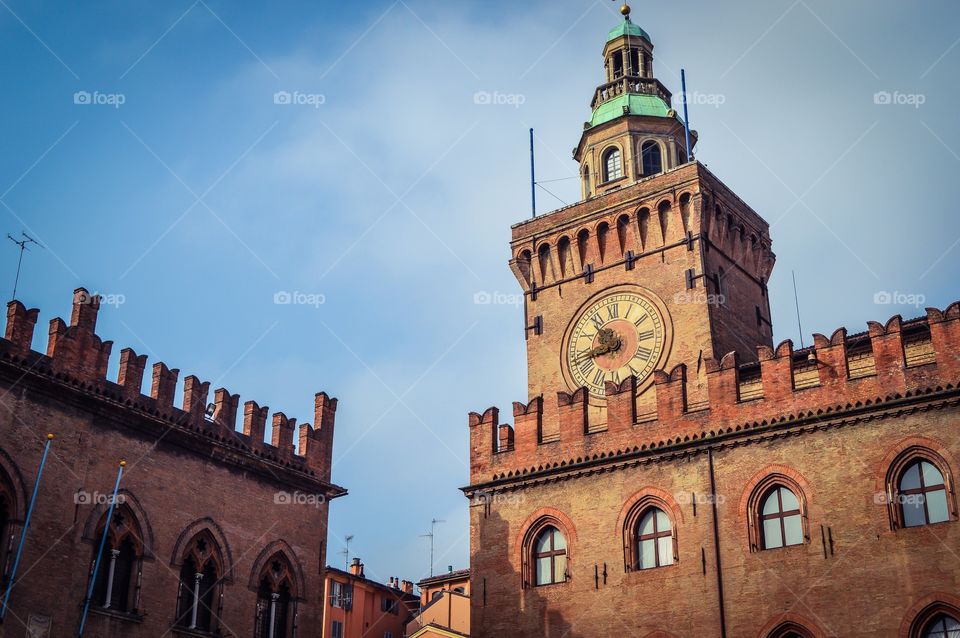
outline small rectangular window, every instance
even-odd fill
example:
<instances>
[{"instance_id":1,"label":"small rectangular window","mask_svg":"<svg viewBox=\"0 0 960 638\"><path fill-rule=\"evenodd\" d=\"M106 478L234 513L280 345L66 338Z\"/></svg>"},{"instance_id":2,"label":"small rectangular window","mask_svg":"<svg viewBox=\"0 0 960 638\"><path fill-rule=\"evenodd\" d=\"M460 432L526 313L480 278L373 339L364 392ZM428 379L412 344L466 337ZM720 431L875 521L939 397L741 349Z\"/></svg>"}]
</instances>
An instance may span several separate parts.
<instances>
[{"instance_id":1,"label":"small rectangular window","mask_svg":"<svg viewBox=\"0 0 960 638\"><path fill-rule=\"evenodd\" d=\"M343 623L339 621L335 620L332 623L332 629L331 634L332 638L343 638Z\"/></svg>"}]
</instances>

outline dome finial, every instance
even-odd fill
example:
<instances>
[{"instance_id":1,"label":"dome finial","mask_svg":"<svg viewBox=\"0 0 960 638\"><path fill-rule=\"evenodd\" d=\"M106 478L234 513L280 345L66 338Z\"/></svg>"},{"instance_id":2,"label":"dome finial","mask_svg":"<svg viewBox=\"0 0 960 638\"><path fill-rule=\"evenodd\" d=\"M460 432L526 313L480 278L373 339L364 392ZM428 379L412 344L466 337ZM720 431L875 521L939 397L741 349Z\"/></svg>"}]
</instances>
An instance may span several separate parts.
<instances>
[{"instance_id":1,"label":"dome finial","mask_svg":"<svg viewBox=\"0 0 960 638\"><path fill-rule=\"evenodd\" d=\"M631 10L630 6L625 3L621 6L620 11L623 16L624 16L626 20L629 20L629 17Z\"/></svg>"}]
</instances>

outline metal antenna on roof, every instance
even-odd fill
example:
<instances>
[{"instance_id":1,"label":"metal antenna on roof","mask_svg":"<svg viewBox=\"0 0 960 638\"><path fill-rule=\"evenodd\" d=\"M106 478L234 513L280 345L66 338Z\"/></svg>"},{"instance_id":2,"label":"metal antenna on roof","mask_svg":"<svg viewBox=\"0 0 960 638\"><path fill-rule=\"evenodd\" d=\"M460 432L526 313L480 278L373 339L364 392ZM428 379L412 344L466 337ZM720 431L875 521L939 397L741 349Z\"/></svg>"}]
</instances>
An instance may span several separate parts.
<instances>
[{"instance_id":1,"label":"metal antenna on roof","mask_svg":"<svg viewBox=\"0 0 960 638\"><path fill-rule=\"evenodd\" d=\"M347 535L344 540L345 544L345 548L339 552L344 555L345 559L345 571L349 571L349 547L350 543L354 537L353 535Z\"/></svg>"},{"instance_id":2,"label":"metal antenna on roof","mask_svg":"<svg viewBox=\"0 0 960 638\"><path fill-rule=\"evenodd\" d=\"M444 523L447 521L440 519L433 518L431 522L431 531L427 534L420 535L420 537L430 537L430 576L434 576L434 547L435 525L439 523Z\"/></svg>"},{"instance_id":3,"label":"metal antenna on roof","mask_svg":"<svg viewBox=\"0 0 960 638\"><path fill-rule=\"evenodd\" d=\"M794 293L798 324L798 328L800 335L800 341L801 349L805 348L804 347L803 332L801 320L800 310L795 271L791 271L792 273Z\"/></svg>"},{"instance_id":4,"label":"metal antenna on roof","mask_svg":"<svg viewBox=\"0 0 960 638\"><path fill-rule=\"evenodd\" d=\"M45 247L37 241L21 231L22 239L18 240L8 233L7 237L14 243L19 246L20 251L15 279L15 283L13 289L12 299L16 299L17 290L18 286L24 252L29 251L28 244L35 244L41 248Z\"/></svg>"}]
</instances>

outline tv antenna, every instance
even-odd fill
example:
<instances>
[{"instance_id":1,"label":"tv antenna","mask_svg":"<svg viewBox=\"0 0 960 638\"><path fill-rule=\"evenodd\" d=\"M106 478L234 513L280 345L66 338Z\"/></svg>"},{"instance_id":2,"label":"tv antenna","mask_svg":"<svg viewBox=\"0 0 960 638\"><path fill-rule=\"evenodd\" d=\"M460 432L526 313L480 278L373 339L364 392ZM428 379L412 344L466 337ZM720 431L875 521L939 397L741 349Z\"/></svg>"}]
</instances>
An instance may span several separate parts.
<instances>
[{"instance_id":1,"label":"tv antenna","mask_svg":"<svg viewBox=\"0 0 960 638\"><path fill-rule=\"evenodd\" d=\"M796 280L795 271L791 271L792 273L794 294L798 325L801 349L804 349L804 341L802 325L800 313L800 306Z\"/></svg>"},{"instance_id":2,"label":"tv antenna","mask_svg":"<svg viewBox=\"0 0 960 638\"><path fill-rule=\"evenodd\" d=\"M338 553L344 555L345 565L345 571L349 571L349 546L354 537L353 535L347 535L344 540L345 544L345 548Z\"/></svg>"},{"instance_id":3,"label":"tv antenna","mask_svg":"<svg viewBox=\"0 0 960 638\"><path fill-rule=\"evenodd\" d=\"M439 523L445 523L445 520L435 518L431 520L431 531L427 534L422 535L419 537L430 537L430 576L434 576L434 547L435 525Z\"/></svg>"},{"instance_id":4,"label":"tv antenna","mask_svg":"<svg viewBox=\"0 0 960 638\"><path fill-rule=\"evenodd\" d=\"M18 246L20 251L13 292L12 299L16 299L16 295L18 286L24 252L29 250L28 245L33 244L43 248L45 247L34 239L21 231L21 239L18 239L8 233L7 237Z\"/></svg>"}]
</instances>

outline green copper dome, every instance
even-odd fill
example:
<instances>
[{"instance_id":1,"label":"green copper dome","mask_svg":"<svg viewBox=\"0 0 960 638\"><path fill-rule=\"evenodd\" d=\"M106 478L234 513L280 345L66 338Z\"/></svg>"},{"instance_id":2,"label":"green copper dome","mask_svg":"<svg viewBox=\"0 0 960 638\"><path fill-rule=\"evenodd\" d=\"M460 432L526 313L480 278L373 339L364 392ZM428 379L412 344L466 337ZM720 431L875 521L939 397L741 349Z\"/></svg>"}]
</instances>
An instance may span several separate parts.
<instances>
[{"instance_id":1,"label":"green copper dome","mask_svg":"<svg viewBox=\"0 0 960 638\"><path fill-rule=\"evenodd\" d=\"M671 117L670 113L671 107L659 97L651 95L628 93L617 97L598 106L593 112L589 125L593 127L611 121L626 114L633 115L661 117ZM673 115L677 120L682 122L678 115ZM623 110L626 106L628 109L627 113Z\"/></svg>"},{"instance_id":2,"label":"green copper dome","mask_svg":"<svg viewBox=\"0 0 960 638\"><path fill-rule=\"evenodd\" d=\"M645 39L649 42L651 42L649 35L641 28L627 19L619 25L610 31L608 35L607 42L614 40L619 37L623 36L638 37Z\"/></svg>"}]
</instances>

